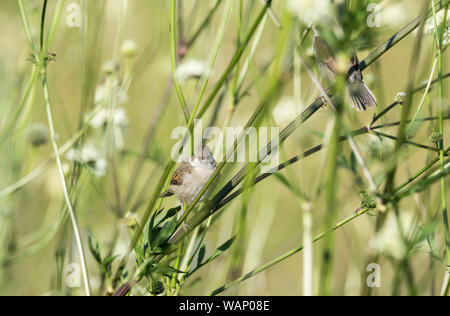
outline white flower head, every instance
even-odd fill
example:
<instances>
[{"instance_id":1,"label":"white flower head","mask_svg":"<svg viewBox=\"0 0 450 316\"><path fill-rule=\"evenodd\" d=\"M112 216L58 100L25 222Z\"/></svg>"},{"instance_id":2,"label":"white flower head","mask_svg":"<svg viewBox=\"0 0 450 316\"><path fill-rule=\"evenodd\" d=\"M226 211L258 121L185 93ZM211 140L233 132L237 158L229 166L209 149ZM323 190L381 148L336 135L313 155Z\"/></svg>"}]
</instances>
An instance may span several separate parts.
<instances>
[{"instance_id":1,"label":"white flower head","mask_svg":"<svg viewBox=\"0 0 450 316\"><path fill-rule=\"evenodd\" d=\"M133 40L129 40L131 39L124 41L121 48L121 53L126 57L130 57L130 58L135 56L137 52L138 48L136 42Z\"/></svg>"},{"instance_id":2,"label":"white flower head","mask_svg":"<svg viewBox=\"0 0 450 316\"><path fill-rule=\"evenodd\" d=\"M180 64L177 69L175 74L177 78L181 84L185 83L188 79L193 78L197 79L208 75L211 71L208 65L204 61L194 59L190 59Z\"/></svg>"},{"instance_id":3,"label":"white flower head","mask_svg":"<svg viewBox=\"0 0 450 316\"><path fill-rule=\"evenodd\" d=\"M112 82L111 87L108 87L107 83L105 82L97 86L95 93L94 100L94 104L100 104L106 102L112 93L112 97L115 98L116 105L122 105L128 102L128 97L127 93L120 84L119 80L115 77Z\"/></svg>"},{"instance_id":4,"label":"white flower head","mask_svg":"<svg viewBox=\"0 0 450 316\"><path fill-rule=\"evenodd\" d=\"M401 2L386 3L386 7L382 4L380 5L382 8L380 12L381 14L381 23L386 24L392 27L397 27L402 26L408 22L411 18L412 12L408 11L409 3L406 1L399 1Z\"/></svg>"},{"instance_id":5,"label":"white flower head","mask_svg":"<svg viewBox=\"0 0 450 316\"><path fill-rule=\"evenodd\" d=\"M127 116L126 111L122 108L117 108L113 110L105 108L101 108L93 111L96 112L90 120L89 124L94 128L101 128L106 126L108 121L111 121L114 127L126 128L129 124L129 120ZM87 114L87 118L91 117L92 114Z\"/></svg>"},{"instance_id":6,"label":"white flower head","mask_svg":"<svg viewBox=\"0 0 450 316\"><path fill-rule=\"evenodd\" d=\"M408 249L400 230L399 224L401 223L404 234L408 235L413 228L414 222L413 215L409 212L401 212L400 219L396 219L395 213L389 213L383 226L373 238L369 245L372 252L379 254L384 254L389 255L398 260L403 259L407 254Z\"/></svg>"},{"instance_id":7,"label":"white flower head","mask_svg":"<svg viewBox=\"0 0 450 316\"><path fill-rule=\"evenodd\" d=\"M296 16L304 22L308 24L312 23L314 24L320 20L324 16L329 16L330 12L329 13L330 7L329 0L286 0L288 9Z\"/></svg>"},{"instance_id":8,"label":"white flower head","mask_svg":"<svg viewBox=\"0 0 450 316\"><path fill-rule=\"evenodd\" d=\"M110 61L106 61L102 66L102 72L107 75L111 75L118 72L120 68L119 64L116 62L112 60L108 60Z\"/></svg>"},{"instance_id":9,"label":"white flower head","mask_svg":"<svg viewBox=\"0 0 450 316\"><path fill-rule=\"evenodd\" d=\"M25 132L26 138L27 141L34 147L39 147L45 145L48 141L49 137L49 133L47 128L45 124L39 123L34 123L27 127L27 128Z\"/></svg>"},{"instance_id":10,"label":"white flower head","mask_svg":"<svg viewBox=\"0 0 450 316\"><path fill-rule=\"evenodd\" d=\"M299 113L299 107L296 103L294 99L291 97L286 97L281 99L275 107L272 113L276 123L281 126L286 124L292 121Z\"/></svg>"},{"instance_id":11,"label":"white flower head","mask_svg":"<svg viewBox=\"0 0 450 316\"><path fill-rule=\"evenodd\" d=\"M447 17L445 23L445 27L443 37L443 45L447 45L450 44L450 8L447 12ZM434 16L431 16L431 17L427 19L424 25L424 34L434 34L435 30L435 25ZM442 10L436 13L436 23L438 27L442 27L441 26L444 21L444 14L445 14L444 10ZM417 35L417 28L413 34Z\"/></svg>"},{"instance_id":12,"label":"white flower head","mask_svg":"<svg viewBox=\"0 0 450 316\"><path fill-rule=\"evenodd\" d=\"M105 158L97 149L93 144L88 143L80 149L76 149L72 148L66 154L66 159L73 162L77 162L82 164L86 166L93 172L96 177L101 177L105 175L107 170L107 163Z\"/></svg>"},{"instance_id":13,"label":"white flower head","mask_svg":"<svg viewBox=\"0 0 450 316\"><path fill-rule=\"evenodd\" d=\"M432 16L426 20L424 27L424 32L425 34L429 34L433 33L435 29L434 16ZM438 26L438 27L443 23L444 15L444 10L440 10L440 11L436 13L436 22ZM447 24L449 23L450 19L450 12L447 12L447 21L446 19Z\"/></svg>"}]
</instances>

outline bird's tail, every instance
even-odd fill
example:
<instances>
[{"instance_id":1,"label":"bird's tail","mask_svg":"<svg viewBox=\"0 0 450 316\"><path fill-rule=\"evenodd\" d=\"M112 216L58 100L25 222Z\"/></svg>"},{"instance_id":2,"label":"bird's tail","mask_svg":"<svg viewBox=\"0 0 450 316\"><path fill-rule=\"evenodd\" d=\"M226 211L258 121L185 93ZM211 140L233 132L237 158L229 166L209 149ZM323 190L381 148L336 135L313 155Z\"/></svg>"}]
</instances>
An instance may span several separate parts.
<instances>
[{"instance_id":1,"label":"bird's tail","mask_svg":"<svg viewBox=\"0 0 450 316\"><path fill-rule=\"evenodd\" d=\"M158 196L158 198L162 198L171 196L174 194L169 190L171 189L169 189L165 191Z\"/></svg>"},{"instance_id":2,"label":"bird's tail","mask_svg":"<svg viewBox=\"0 0 450 316\"><path fill-rule=\"evenodd\" d=\"M365 111L368 107L372 107L377 105L376 99L374 95L363 81L357 80L352 83L348 83L346 89L348 98L350 102L352 107L359 111Z\"/></svg>"}]
</instances>

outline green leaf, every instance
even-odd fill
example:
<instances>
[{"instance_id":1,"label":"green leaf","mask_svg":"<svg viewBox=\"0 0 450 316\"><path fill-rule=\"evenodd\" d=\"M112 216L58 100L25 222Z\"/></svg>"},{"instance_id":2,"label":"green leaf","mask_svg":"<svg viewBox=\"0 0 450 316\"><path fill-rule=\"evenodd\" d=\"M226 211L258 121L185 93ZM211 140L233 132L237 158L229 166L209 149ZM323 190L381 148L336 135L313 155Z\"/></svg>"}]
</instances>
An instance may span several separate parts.
<instances>
[{"instance_id":1,"label":"green leaf","mask_svg":"<svg viewBox=\"0 0 450 316\"><path fill-rule=\"evenodd\" d=\"M443 259L440 254L439 251L439 249L434 239L430 234L428 237L427 235L427 241L430 248L430 255L434 258L440 261L444 260Z\"/></svg>"},{"instance_id":2,"label":"green leaf","mask_svg":"<svg viewBox=\"0 0 450 316\"><path fill-rule=\"evenodd\" d=\"M354 155L353 150L350 155L350 169L354 172L356 173L357 171L357 162L355 154Z\"/></svg>"},{"instance_id":3,"label":"green leaf","mask_svg":"<svg viewBox=\"0 0 450 316\"><path fill-rule=\"evenodd\" d=\"M175 231L177 222L177 221L176 217L174 219L164 224L164 225L161 230L156 237L154 241L154 245L159 246L166 244L170 237Z\"/></svg>"},{"instance_id":4,"label":"green leaf","mask_svg":"<svg viewBox=\"0 0 450 316\"><path fill-rule=\"evenodd\" d=\"M203 266L212 261L218 257L227 250L231 247L235 240L236 236L234 236L228 240L215 250L214 253L200 266Z\"/></svg>"},{"instance_id":5,"label":"green leaf","mask_svg":"<svg viewBox=\"0 0 450 316\"><path fill-rule=\"evenodd\" d=\"M139 280L142 276L148 275L152 272L154 267L153 264L153 257L143 261L139 268L136 272L136 276Z\"/></svg>"},{"instance_id":6,"label":"green leaf","mask_svg":"<svg viewBox=\"0 0 450 316\"><path fill-rule=\"evenodd\" d=\"M168 276L173 273L179 273L183 274L187 272L185 272L181 271L170 266L166 264L160 263L161 264L157 264L154 268L154 272L158 273L165 276Z\"/></svg>"},{"instance_id":7,"label":"green leaf","mask_svg":"<svg viewBox=\"0 0 450 316\"><path fill-rule=\"evenodd\" d=\"M148 245L152 246L153 245L152 240L153 242L153 237L155 234L156 236L154 227L155 227L154 223L157 215L159 214L159 211L155 211L151 217L149 223L148 222L147 235L147 239ZM157 224L156 226L158 226Z\"/></svg>"},{"instance_id":8,"label":"green leaf","mask_svg":"<svg viewBox=\"0 0 450 316\"><path fill-rule=\"evenodd\" d=\"M228 240L223 244L219 247L217 249L213 254L211 257L211 258L215 258L227 250L231 247L235 240L236 236L234 236Z\"/></svg>"},{"instance_id":9,"label":"green leaf","mask_svg":"<svg viewBox=\"0 0 450 316\"><path fill-rule=\"evenodd\" d=\"M202 245L199 251L198 257L197 260L197 266L200 266L205 256L206 249L205 245Z\"/></svg>"},{"instance_id":10,"label":"green leaf","mask_svg":"<svg viewBox=\"0 0 450 316\"><path fill-rule=\"evenodd\" d=\"M108 257L103 260L103 265L107 266L111 264L118 256L119 255L115 255Z\"/></svg>"},{"instance_id":11,"label":"green leaf","mask_svg":"<svg viewBox=\"0 0 450 316\"><path fill-rule=\"evenodd\" d=\"M159 220L155 226L161 226L159 225L168 219L176 215L181 208L182 207L178 206L177 207L169 209L165 215Z\"/></svg>"},{"instance_id":12,"label":"green leaf","mask_svg":"<svg viewBox=\"0 0 450 316\"><path fill-rule=\"evenodd\" d=\"M89 236L88 239L89 248L93 256L97 262L97 263L102 264L102 261L100 252L99 245L97 241L95 241L95 246L94 243L94 238L91 236Z\"/></svg>"},{"instance_id":13,"label":"green leaf","mask_svg":"<svg viewBox=\"0 0 450 316\"><path fill-rule=\"evenodd\" d=\"M139 266L143 264L145 257L144 251L143 248L138 245L137 244L134 248L134 250L136 254L135 258L138 265Z\"/></svg>"}]
</instances>

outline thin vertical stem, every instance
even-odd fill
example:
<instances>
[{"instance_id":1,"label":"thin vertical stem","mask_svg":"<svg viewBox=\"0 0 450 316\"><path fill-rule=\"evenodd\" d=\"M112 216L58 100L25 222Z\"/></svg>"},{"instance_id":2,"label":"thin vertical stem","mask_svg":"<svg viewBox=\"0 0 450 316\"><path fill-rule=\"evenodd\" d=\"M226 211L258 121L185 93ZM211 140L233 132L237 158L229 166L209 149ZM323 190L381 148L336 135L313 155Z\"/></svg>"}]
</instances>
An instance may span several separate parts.
<instances>
[{"instance_id":1,"label":"thin vertical stem","mask_svg":"<svg viewBox=\"0 0 450 316\"><path fill-rule=\"evenodd\" d=\"M446 27L447 13L448 6L444 8L444 13L442 29L439 30L436 18L436 12L434 3L432 0L432 5L434 25L437 40L438 58L438 105L439 111L438 116L439 128L439 132L441 136L439 143L439 149L440 169L442 174L440 180L442 212L445 238L446 271L442 288L441 295L447 296L450 284L450 280L449 276L450 272L450 242L446 195L445 180L444 171L445 171L444 148L444 136L443 109L443 54L443 34Z\"/></svg>"},{"instance_id":2,"label":"thin vertical stem","mask_svg":"<svg viewBox=\"0 0 450 316\"><path fill-rule=\"evenodd\" d=\"M88 274L87 265L82 242L81 235L78 225L74 210L70 199L66 181L61 161L60 154L56 140L55 132L49 96L46 76L45 73L42 79L46 109L49 128L50 137L57 165L61 183L63 188L63 192L66 203L70 216L77 246L80 258L85 289L86 295L89 296L91 295L90 290L89 278Z\"/></svg>"},{"instance_id":3,"label":"thin vertical stem","mask_svg":"<svg viewBox=\"0 0 450 316\"><path fill-rule=\"evenodd\" d=\"M18 0L19 9L20 11L26 35L31 48L32 48L33 54L36 54L36 50L31 33L31 32L27 17L24 9L22 0Z\"/></svg>"},{"instance_id":4,"label":"thin vertical stem","mask_svg":"<svg viewBox=\"0 0 450 316\"><path fill-rule=\"evenodd\" d=\"M71 202L67 185L61 161L59 149L56 140L56 136L51 108L47 79L47 60L42 58L48 53L47 50L54 33L61 14L64 1L61 0L56 10L47 40L44 45L43 33L44 33L45 14L47 1L44 2L41 24L41 53L40 53L43 70L42 77L42 81L47 117L49 128L50 137L59 174L63 190L65 201L70 215L76 243L80 258L85 290L87 296L91 296L89 278L86 259L84 253L81 235L73 207Z\"/></svg>"},{"instance_id":5,"label":"thin vertical stem","mask_svg":"<svg viewBox=\"0 0 450 316\"><path fill-rule=\"evenodd\" d=\"M45 18L47 6L47 0L44 0L42 13L41 18L41 23L40 28L41 26L40 39L40 48L42 52L44 40L44 36Z\"/></svg>"},{"instance_id":6,"label":"thin vertical stem","mask_svg":"<svg viewBox=\"0 0 450 316\"><path fill-rule=\"evenodd\" d=\"M173 82L176 90L180 105L184 114L187 124L189 121L190 116L189 114L184 96L176 75L177 63L177 50L176 17L176 0L171 0L170 5L170 34L171 56L171 61L173 78Z\"/></svg>"}]
</instances>

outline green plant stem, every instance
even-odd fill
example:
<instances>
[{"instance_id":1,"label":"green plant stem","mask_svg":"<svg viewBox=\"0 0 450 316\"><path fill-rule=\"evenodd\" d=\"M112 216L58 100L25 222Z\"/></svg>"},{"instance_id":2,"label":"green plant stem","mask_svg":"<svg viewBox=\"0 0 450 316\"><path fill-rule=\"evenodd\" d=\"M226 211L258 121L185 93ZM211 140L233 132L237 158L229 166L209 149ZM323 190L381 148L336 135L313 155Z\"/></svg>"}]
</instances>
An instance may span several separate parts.
<instances>
[{"instance_id":1,"label":"green plant stem","mask_svg":"<svg viewBox=\"0 0 450 316\"><path fill-rule=\"evenodd\" d=\"M360 65L362 70L368 66L375 61L388 50L413 31L419 26L421 21L429 17L433 14L432 10L430 9L420 16L419 16L395 34L384 43L378 47L373 51L362 61ZM437 3L436 7L436 11L439 11L450 3L450 0L442 0ZM421 34L419 32L419 37Z\"/></svg>"},{"instance_id":2,"label":"green plant stem","mask_svg":"<svg viewBox=\"0 0 450 316\"><path fill-rule=\"evenodd\" d=\"M438 145L439 147L439 152L440 168L442 175L440 181L442 214L444 231L445 249L445 255L446 265L445 270L446 275L444 278L441 295L447 297L450 285L450 238L447 209L446 188L444 173L445 169L444 152L444 136L445 138L443 119L444 114L443 105L444 92L442 76L443 76L443 34L447 26L446 25L448 9L448 5L445 7L442 28L439 30L436 18L436 10L433 0L432 2L433 18L436 37L437 37L438 63L438 76L439 80L438 87L438 93L439 131L441 138Z\"/></svg>"},{"instance_id":3,"label":"green plant stem","mask_svg":"<svg viewBox=\"0 0 450 316\"><path fill-rule=\"evenodd\" d=\"M421 144L407 140L406 139L405 144L412 145L412 146L424 149L435 152L439 152L439 150L437 148ZM375 135L391 139L396 141L397 139L397 137L384 133L372 130L371 130Z\"/></svg>"},{"instance_id":4,"label":"green plant stem","mask_svg":"<svg viewBox=\"0 0 450 316\"><path fill-rule=\"evenodd\" d=\"M176 16L176 0L170 0L170 37L171 55L172 75L174 86L176 90L179 102L187 123L189 122L189 117L190 117L186 102L180 85L178 79L176 75L177 65L177 58L178 54L177 49Z\"/></svg>"},{"instance_id":5,"label":"green plant stem","mask_svg":"<svg viewBox=\"0 0 450 316\"><path fill-rule=\"evenodd\" d=\"M272 260L256 269L252 270L251 272L247 273L239 278L220 287L213 291L210 295L214 296L223 292L231 287L251 278L260 273L268 269L278 263L281 262L295 254L303 250L304 246L301 245L295 248ZM324 238L328 234L336 230L355 219L368 212L370 209L361 209L363 210L358 210L351 215L347 217L343 220L339 222L330 229L321 233L320 233L313 238L312 241L314 243Z\"/></svg>"},{"instance_id":6,"label":"green plant stem","mask_svg":"<svg viewBox=\"0 0 450 316\"><path fill-rule=\"evenodd\" d=\"M413 54L411 59L406 92L406 99L402 107L400 124L397 135L397 139L395 143L394 155L395 159L398 159L398 154L405 140L407 123L408 118L412 107L413 95L413 85L415 82L422 41L424 24L426 19L430 12L428 9L428 1L423 1L421 9L421 16L418 17L406 27L406 35L418 26L418 34L413 46ZM394 163L387 174L385 187L383 192L383 196L388 196L394 191L394 182L397 169L397 163ZM383 214L377 218L375 229L376 234L382 227L386 217ZM371 295L372 288L366 286L362 283L363 295ZM380 255L376 254L368 257L367 262L371 263L373 262L377 262ZM396 201L394 201L394 209L397 209ZM399 32L405 31L405 27L404 29Z\"/></svg>"},{"instance_id":7,"label":"green plant stem","mask_svg":"<svg viewBox=\"0 0 450 316\"><path fill-rule=\"evenodd\" d=\"M216 2L200 25L194 33L189 39L186 44L188 48L192 46L196 41L200 35L206 28L209 24L212 18L212 17L217 10L219 6L222 2L221 0L216 0Z\"/></svg>"},{"instance_id":8,"label":"green plant stem","mask_svg":"<svg viewBox=\"0 0 450 316\"><path fill-rule=\"evenodd\" d=\"M434 74L438 61L438 57L434 59L433 63L432 68L428 82L420 102L414 115L412 121L409 125L406 132L406 135L409 135L410 132L414 126L414 123L417 117L417 116L422 108L423 104L424 104L430 88L432 79L434 75ZM440 79L441 77L437 78Z\"/></svg>"},{"instance_id":9,"label":"green plant stem","mask_svg":"<svg viewBox=\"0 0 450 316\"><path fill-rule=\"evenodd\" d=\"M407 122L412 105L413 97L412 93L416 75L417 67L420 56L420 50L422 41L423 29L426 16L421 17L416 19L419 24L418 35L416 41L415 39L413 54L410 65L410 73L408 77L407 92L406 100L402 107L400 124L397 136L397 140L395 144L395 153L397 153L401 147L405 139L406 133L406 128ZM396 168L397 164L394 164L394 166L387 175L386 184L384 192L387 193L391 193L394 186L394 180L396 172ZM423 1L421 12L426 12L428 8L428 1Z\"/></svg>"},{"instance_id":10,"label":"green plant stem","mask_svg":"<svg viewBox=\"0 0 450 316\"><path fill-rule=\"evenodd\" d=\"M272 260L258 268L253 270L250 272L233 281L228 283L213 291L211 295L215 295L219 294L233 286L238 284L264 271L278 263L303 250L303 244ZM394 189L395 194L392 195L388 198L394 200L405 196L410 195L423 189L423 184L428 185L437 181L443 176L450 173L450 168L446 168L444 175L440 172L423 179L423 183L414 184L411 189L406 191L400 190L413 181L409 178L405 183ZM322 239L328 234L333 232L353 220L370 211L369 209L364 209L358 208L356 212L336 224L328 230L316 235L313 239L313 243L314 243ZM416 173L412 178L415 179L427 172L438 160L433 163L431 161L427 166ZM449 147L446 151L450 151Z\"/></svg>"},{"instance_id":11,"label":"green plant stem","mask_svg":"<svg viewBox=\"0 0 450 316\"><path fill-rule=\"evenodd\" d=\"M294 157L284 162L270 170L260 175L253 181L253 186L268 177L275 174L280 171L304 158L305 158L321 150L326 145L322 144L310 149L301 154ZM246 189L243 187L230 194L219 203L217 205L215 208L216 212L218 210L230 202L244 191ZM352 132L353 137L371 132L365 128L361 128ZM339 139L340 142L345 141L349 139L347 135L342 135ZM437 157L430 162L432 165L439 161L439 158ZM445 151L445 155L448 155L450 152L450 147ZM410 178L411 182L416 178ZM427 171L430 167L425 167ZM380 128L384 126L380 125L381 126L375 128ZM450 117L446 118L450 120ZM235 188L236 186L232 187Z\"/></svg>"},{"instance_id":12,"label":"green plant stem","mask_svg":"<svg viewBox=\"0 0 450 316\"><path fill-rule=\"evenodd\" d=\"M55 154L52 154L48 160L37 167L25 176L7 187L0 191L0 197L12 194L13 193L27 184L37 177L51 165L55 158ZM81 139L81 138L87 131L89 127L89 123L98 111L94 111L88 119L86 120L86 124L65 143L59 149L59 154L60 156L68 150Z\"/></svg>"},{"instance_id":13,"label":"green plant stem","mask_svg":"<svg viewBox=\"0 0 450 316\"><path fill-rule=\"evenodd\" d=\"M25 32L26 35L34 56L36 57L37 55L37 51L35 47L33 39L31 33L30 28L23 5L23 1L21 0L17 0L18 3L21 15L24 26Z\"/></svg>"},{"instance_id":14,"label":"green plant stem","mask_svg":"<svg viewBox=\"0 0 450 316\"><path fill-rule=\"evenodd\" d=\"M419 26L419 23L422 17L418 17L400 31L390 38L388 41L381 45L362 61L360 65L361 67L361 71L368 67L373 62ZM322 98L317 98L305 111L286 127L280 134L280 142L282 142L296 130L296 128L308 119L319 109L324 105ZM246 173L248 165L240 170L231 181L227 183L223 189L217 193L217 195L213 197L213 201L221 200L225 197L230 186L234 186L241 181ZM210 215L210 211L200 211L195 216L188 224L191 227L195 227ZM180 240L184 234L183 232L178 232L171 238L170 242L176 242ZM265 152L270 153L270 148L273 144L269 144ZM446 0L445 3L449 3L450 0Z\"/></svg>"},{"instance_id":15,"label":"green plant stem","mask_svg":"<svg viewBox=\"0 0 450 316\"><path fill-rule=\"evenodd\" d=\"M163 112L167 108L166 104L169 100L171 89L174 81L171 76L168 81L161 100L155 113L156 113L149 125L146 133L141 147L141 151L140 155L133 168L132 175L130 178L125 201L125 208L130 202L139 172L143 164L147 151L155 133L157 125L161 116ZM208 23L219 6L221 2L218 0L200 25L195 31L193 36L188 40L185 47L189 50L190 47L195 44L201 33L205 30ZM180 56L180 60L184 58L184 56ZM179 45L183 43L178 43Z\"/></svg>"},{"instance_id":16,"label":"green plant stem","mask_svg":"<svg viewBox=\"0 0 450 316\"><path fill-rule=\"evenodd\" d=\"M227 79L229 75L238 63L241 58L251 39L255 33L258 27L266 14L267 10L271 5L272 0L267 0L266 4L259 14L244 40L242 42L239 46L237 50L229 64L213 90L203 105L198 114L198 117L202 117L213 101L219 92L221 88Z\"/></svg>"},{"instance_id":17,"label":"green plant stem","mask_svg":"<svg viewBox=\"0 0 450 316\"><path fill-rule=\"evenodd\" d=\"M231 11L233 6L233 1L229 0L223 17L222 22L219 28L217 40L214 46L210 59L209 65L209 69L213 69L218 53L222 43L223 37L224 36L229 19ZM197 112L199 108L205 92L209 81L210 75L209 71L208 74L204 77L203 81L198 98L187 124L190 128L191 140L191 154L193 154L194 144L194 121Z\"/></svg>"},{"instance_id":18,"label":"green plant stem","mask_svg":"<svg viewBox=\"0 0 450 316\"><path fill-rule=\"evenodd\" d=\"M36 85L39 76L40 66L34 67L30 78L25 89L25 91L21 99L15 108L14 114L10 117L8 119L5 127L2 126L0 137L0 145L2 145L4 141L8 140L8 135L13 129L16 125L20 115L22 112L33 89Z\"/></svg>"},{"instance_id":19,"label":"green plant stem","mask_svg":"<svg viewBox=\"0 0 450 316\"><path fill-rule=\"evenodd\" d=\"M390 111L398 105L401 103L396 102L396 101L384 109L380 113L375 115L370 125L372 126L373 124ZM428 84L433 85L439 81L439 78L437 78L429 82L427 82L421 85L413 90L413 93L416 93L422 90L427 88ZM450 73L446 73L442 78L443 79L450 77Z\"/></svg>"},{"instance_id":20,"label":"green plant stem","mask_svg":"<svg viewBox=\"0 0 450 316\"><path fill-rule=\"evenodd\" d=\"M41 17L40 32L40 48L42 52L44 41L44 35L45 21L45 17L46 13L47 5L48 0L44 0L43 5L42 13Z\"/></svg>"},{"instance_id":21,"label":"green plant stem","mask_svg":"<svg viewBox=\"0 0 450 316\"><path fill-rule=\"evenodd\" d=\"M392 37L384 44L379 47L361 63L361 69L363 70L370 64L382 55L396 44L416 28L418 23L413 22ZM236 64L237 64L243 52L242 46L240 46L231 61L222 77L205 102L197 117L201 117L212 102ZM319 99L316 99L306 110L283 131L285 133L280 137L285 139L302 123L312 116L315 112L323 106L323 102ZM230 191L230 187L234 186L242 180L242 177L246 170L242 170L229 182L225 186L213 199L219 201L223 199ZM196 214L188 224L190 227L194 228L204 220L210 216L211 212L207 209L203 209ZM171 237L170 242L175 243L182 239L185 234L186 233L182 232L180 233L176 233ZM266 10L265 9L258 15L257 22L258 22L263 18ZM250 36L259 23L255 23L251 29ZM450 0L446 0L445 3L449 3ZM243 41L248 43L250 39L247 37L248 41ZM206 189L210 184L210 183L205 186ZM267 5L271 5L269 1Z\"/></svg>"},{"instance_id":22,"label":"green plant stem","mask_svg":"<svg viewBox=\"0 0 450 316\"><path fill-rule=\"evenodd\" d=\"M180 269L181 259L183 248L183 243L180 243L179 247L178 245L177 257L176 259L174 268L178 270ZM171 290L172 294L175 294L177 291L178 273L173 273L171 277Z\"/></svg>"},{"instance_id":23,"label":"green plant stem","mask_svg":"<svg viewBox=\"0 0 450 316\"><path fill-rule=\"evenodd\" d=\"M404 188L409 184L411 183L424 173L427 171L435 164L439 161L440 161L440 157L438 155L437 157L433 159L424 167L406 181L401 185L397 186L395 190L392 192L395 194ZM450 147L448 147L445 151L444 149L444 154L447 155L450 153Z\"/></svg>"},{"instance_id":24,"label":"green plant stem","mask_svg":"<svg viewBox=\"0 0 450 316\"><path fill-rule=\"evenodd\" d=\"M131 242L126 255L123 257L115 274L113 285L115 286L120 276L121 271L125 267L126 261L129 255L139 239L139 238L143 231L145 224L148 220L151 214L159 195L162 191L165 183L171 173L175 164L175 161L170 161L166 166L165 171L162 175L148 204L146 211L143 216L141 222L143 225L140 225ZM204 111L196 116L200 118L204 112L209 107L220 90L226 79L240 59L251 38L255 32L258 26L265 14L268 4L260 13L257 18L247 37L248 40L239 47L222 77L216 85L208 99L203 106ZM217 176L217 172L210 180L209 182L199 194L196 199L189 208L189 213L195 206L195 205L204 193L213 180ZM171 18L174 19L174 12L171 12ZM178 227L181 225L182 221L177 222ZM260 113L258 112L253 116L257 117ZM123 290L124 286L122 286L119 290ZM130 288L131 284L126 287ZM173 27L174 25L174 21L172 21ZM189 130L192 126L188 126ZM186 210L184 215L187 215ZM170 10L173 10L172 6Z\"/></svg>"},{"instance_id":25,"label":"green plant stem","mask_svg":"<svg viewBox=\"0 0 450 316\"><path fill-rule=\"evenodd\" d=\"M249 42L265 15L267 9L270 5L271 1L267 1L267 3L263 10L262 9L247 36L245 41L241 44L221 78L203 106L198 116L201 117L206 110L210 105L221 88L228 76L237 64ZM183 215L177 223L177 227L180 227L183 222L194 208L209 187L226 164L226 159L218 165L216 170L211 176L206 184L197 195L189 207L185 211ZM267 100L260 104L260 105L255 111L252 116L248 121L244 129L248 127L252 126L268 104ZM245 137L245 133L241 133L238 138L234 143L234 145L227 155L227 157L235 152L235 150L243 137ZM274 91L270 90L268 96Z\"/></svg>"},{"instance_id":26,"label":"green plant stem","mask_svg":"<svg viewBox=\"0 0 450 316\"><path fill-rule=\"evenodd\" d=\"M59 152L58 146L56 142L54 125L53 124L53 120L48 90L47 81L46 75L44 74L42 79L46 109L50 135L52 145L54 152L55 157L63 190L64 196L71 220L78 251L80 257L82 272L84 280L85 291L87 296L91 295L90 291L89 274L88 276L87 264L85 256L80 232L75 214L70 198L64 173Z\"/></svg>"},{"instance_id":27,"label":"green plant stem","mask_svg":"<svg viewBox=\"0 0 450 316\"><path fill-rule=\"evenodd\" d=\"M231 195L227 196L233 189L237 187L244 177L242 169L232 178L212 199L212 201L221 201L216 203L212 209L209 208L201 210L195 214L192 220L188 222L188 226L195 227L193 223L201 222L200 219L207 213L205 218L212 215L244 191L243 189L233 192ZM322 149L325 145L319 145L302 154L294 157L274 168L256 178L254 184L259 182L278 171L285 168L289 165L298 161L302 158L306 157ZM352 137L357 136L362 134L369 133L371 129L364 127L352 132ZM175 233L172 237L170 241L174 243L182 238L187 233L183 231ZM380 128L396 126L400 125L400 122L395 122L393 123L389 123L373 127L372 131ZM348 140L348 135L342 135L339 140L342 141ZM433 117L418 120L421 121L435 120L438 118ZM446 119L450 119L450 117L446 117Z\"/></svg>"},{"instance_id":28,"label":"green plant stem","mask_svg":"<svg viewBox=\"0 0 450 316\"><path fill-rule=\"evenodd\" d=\"M47 38L45 39L43 49L42 47L40 58L40 62L44 61L44 59L48 53L49 51L49 46L52 41L56 31L63 9L65 2L65 0L58 0L58 4L53 17L52 22L49 29Z\"/></svg>"},{"instance_id":29,"label":"green plant stem","mask_svg":"<svg viewBox=\"0 0 450 316\"><path fill-rule=\"evenodd\" d=\"M59 18L60 17L64 1L62 0L59 3L55 13L48 37L44 45L43 33L44 33L45 14L47 1L44 2L41 23L41 42L40 63L42 67L42 81L47 117L49 128L50 137L61 182L63 188L63 192L66 204L71 220L78 251L80 257L82 273L84 281L85 291L87 296L91 296L90 289L90 285L86 259L85 256L80 232L73 207L71 201L62 165L58 146L56 140L55 132L48 88L47 77L47 60L43 57L48 54L48 46L54 35Z\"/></svg>"}]
</instances>

